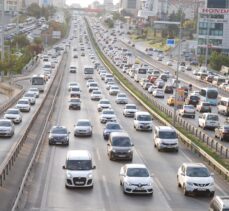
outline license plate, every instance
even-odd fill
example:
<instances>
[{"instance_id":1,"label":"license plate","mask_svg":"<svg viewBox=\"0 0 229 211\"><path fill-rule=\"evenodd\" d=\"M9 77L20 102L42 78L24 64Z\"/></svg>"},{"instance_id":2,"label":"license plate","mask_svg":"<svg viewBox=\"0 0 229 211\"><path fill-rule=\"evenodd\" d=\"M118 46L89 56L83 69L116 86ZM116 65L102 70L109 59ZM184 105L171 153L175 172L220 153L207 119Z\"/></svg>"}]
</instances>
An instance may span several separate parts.
<instances>
[{"instance_id":1,"label":"license plate","mask_svg":"<svg viewBox=\"0 0 229 211\"><path fill-rule=\"evenodd\" d=\"M124 155L117 155L120 157L127 157Z\"/></svg>"},{"instance_id":2,"label":"license plate","mask_svg":"<svg viewBox=\"0 0 229 211\"><path fill-rule=\"evenodd\" d=\"M80 185L84 184L84 182L75 182L76 185Z\"/></svg>"},{"instance_id":3,"label":"license plate","mask_svg":"<svg viewBox=\"0 0 229 211\"><path fill-rule=\"evenodd\" d=\"M206 189L204 188L198 188L198 191L206 191Z\"/></svg>"}]
</instances>

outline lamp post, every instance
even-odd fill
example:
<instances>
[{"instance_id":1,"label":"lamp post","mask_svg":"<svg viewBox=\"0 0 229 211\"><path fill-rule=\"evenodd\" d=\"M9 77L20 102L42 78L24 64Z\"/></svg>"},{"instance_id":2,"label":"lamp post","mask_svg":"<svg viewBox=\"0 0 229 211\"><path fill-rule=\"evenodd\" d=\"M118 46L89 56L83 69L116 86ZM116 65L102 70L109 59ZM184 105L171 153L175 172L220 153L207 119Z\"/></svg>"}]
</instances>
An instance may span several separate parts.
<instances>
[{"instance_id":1,"label":"lamp post","mask_svg":"<svg viewBox=\"0 0 229 211\"><path fill-rule=\"evenodd\" d=\"M4 48L4 0L2 0L1 17L2 23L1 21L2 25L1 38L1 61L3 62L5 58L4 55L5 57Z\"/></svg>"},{"instance_id":2,"label":"lamp post","mask_svg":"<svg viewBox=\"0 0 229 211\"><path fill-rule=\"evenodd\" d=\"M17 37L16 44L16 52L18 52L18 42L19 28L19 1L17 0L16 11L17 16L16 21L16 33Z\"/></svg>"}]
</instances>

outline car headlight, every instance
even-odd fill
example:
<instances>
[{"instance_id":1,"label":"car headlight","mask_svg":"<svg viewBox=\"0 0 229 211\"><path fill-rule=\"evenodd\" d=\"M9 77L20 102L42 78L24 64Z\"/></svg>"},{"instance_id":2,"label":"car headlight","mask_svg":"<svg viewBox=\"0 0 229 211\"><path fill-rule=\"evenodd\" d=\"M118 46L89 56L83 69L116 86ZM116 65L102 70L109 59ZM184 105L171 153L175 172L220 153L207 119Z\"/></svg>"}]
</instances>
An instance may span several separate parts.
<instances>
[{"instance_id":1,"label":"car headlight","mask_svg":"<svg viewBox=\"0 0 229 211\"><path fill-rule=\"evenodd\" d=\"M152 182L150 182L146 185L151 186L152 186Z\"/></svg>"},{"instance_id":2,"label":"car headlight","mask_svg":"<svg viewBox=\"0 0 229 211\"><path fill-rule=\"evenodd\" d=\"M66 174L67 178L71 179L72 178L72 174L70 173L68 173Z\"/></svg>"},{"instance_id":3,"label":"car headlight","mask_svg":"<svg viewBox=\"0 0 229 211\"><path fill-rule=\"evenodd\" d=\"M129 151L128 149L128 153L131 153L132 152L131 148Z\"/></svg>"},{"instance_id":4,"label":"car headlight","mask_svg":"<svg viewBox=\"0 0 229 211\"><path fill-rule=\"evenodd\" d=\"M187 183L189 186L193 186L193 183L191 182L187 182Z\"/></svg>"},{"instance_id":5,"label":"car headlight","mask_svg":"<svg viewBox=\"0 0 229 211\"><path fill-rule=\"evenodd\" d=\"M111 149L113 150L111 151L115 153L117 151L115 149Z\"/></svg>"},{"instance_id":6,"label":"car headlight","mask_svg":"<svg viewBox=\"0 0 229 211\"><path fill-rule=\"evenodd\" d=\"M92 176L93 178L92 173L89 173L87 177L90 178L92 178Z\"/></svg>"},{"instance_id":7,"label":"car headlight","mask_svg":"<svg viewBox=\"0 0 229 211\"><path fill-rule=\"evenodd\" d=\"M212 182L208 185L211 186L215 185L214 184L214 182Z\"/></svg>"},{"instance_id":8,"label":"car headlight","mask_svg":"<svg viewBox=\"0 0 229 211\"><path fill-rule=\"evenodd\" d=\"M124 183L126 184L124 185L131 186L131 183L130 183L126 181Z\"/></svg>"}]
</instances>

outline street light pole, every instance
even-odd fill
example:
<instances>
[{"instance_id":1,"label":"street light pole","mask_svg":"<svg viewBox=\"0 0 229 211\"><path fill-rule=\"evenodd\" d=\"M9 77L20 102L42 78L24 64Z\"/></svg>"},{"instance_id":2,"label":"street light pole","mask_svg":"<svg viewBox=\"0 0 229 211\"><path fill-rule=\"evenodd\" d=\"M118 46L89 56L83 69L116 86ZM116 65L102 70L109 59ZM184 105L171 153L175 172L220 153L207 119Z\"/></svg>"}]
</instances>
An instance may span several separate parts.
<instances>
[{"instance_id":1,"label":"street light pole","mask_svg":"<svg viewBox=\"0 0 229 211\"><path fill-rule=\"evenodd\" d=\"M205 58L205 66L207 69L208 63L208 55L209 41L209 35L210 29L209 24L210 26L209 18L209 14L207 14L207 32L206 43Z\"/></svg>"},{"instance_id":2,"label":"street light pole","mask_svg":"<svg viewBox=\"0 0 229 211\"><path fill-rule=\"evenodd\" d=\"M2 24L1 39L1 61L3 62L5 58L4 45L4 0L2 0L2 11L1 9L2 15L1 16Z\"/></svg>"},{"instance_id":3,"label":"street light pole","mask_svg":"<svg viewBox=\"0 0 229 211\"><path fill-rule=\"evenodd\" d=\"M17 37L16 44L16 52L18 52L18 42L19 28L19 1L17 0L16 11L17 11L16 26L16 33Z\"/></svg>"}]
</instances>

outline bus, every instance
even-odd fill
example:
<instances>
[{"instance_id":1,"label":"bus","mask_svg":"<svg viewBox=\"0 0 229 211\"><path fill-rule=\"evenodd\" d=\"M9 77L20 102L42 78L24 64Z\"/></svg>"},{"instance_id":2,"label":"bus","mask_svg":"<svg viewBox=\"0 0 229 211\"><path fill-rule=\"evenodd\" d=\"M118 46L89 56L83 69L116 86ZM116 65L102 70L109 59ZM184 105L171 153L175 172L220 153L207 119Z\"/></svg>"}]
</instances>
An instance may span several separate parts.
<instances>
[{"instance_id":1,"label":"bus","mask_svg":"<svg viewBox=\"0 0 229 211\"><path fill-rule=\"evenodd\" d=\"M134 80L137 82L139 82L141 78L147 78L147 73L148 69L146 68L141 68L141 67L137 69L134 76Z\"/></svg>"},{"instance_id":2,"label":"bus","mask_svg":"<svg viewBox=\"0 0 229 211\"><path fill-rule=\"evenodd\" d=\"M83 68L84 74L84 79L88 80L86 79L92 79L94 74L94 67L92 66L84 66L84 70Z\"/></svg>"},{"instance_id":3,"label":"bus","mask_svg":"<svg viewBox=\"0 0 229 211\"><path fill-rule=\"evenodd\" d=\"M199 94L200 94L201 101L206 102L207 102L212 105L215 106L217 105L218 91L218 89L213 87L205 87L207 88L203 88L201 89Z\"/></svg>"},{"instance_id":4,"label":"bus","mask_svg":"<svg viewBox=\"0 0 229 211\"><path fill-rule=\"evenodd\" d=\"M33 75L31 79L31 87L36 88L40 89L39 90L39 92L44 92L46 80L45 82L45 76L43 75Z\"/></svg>"}]
</instances>

